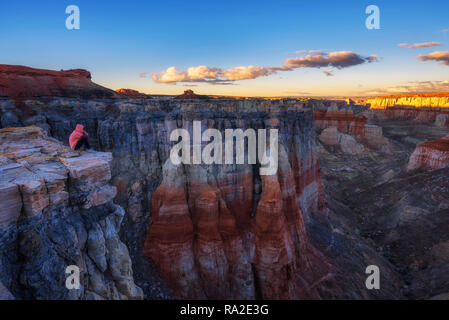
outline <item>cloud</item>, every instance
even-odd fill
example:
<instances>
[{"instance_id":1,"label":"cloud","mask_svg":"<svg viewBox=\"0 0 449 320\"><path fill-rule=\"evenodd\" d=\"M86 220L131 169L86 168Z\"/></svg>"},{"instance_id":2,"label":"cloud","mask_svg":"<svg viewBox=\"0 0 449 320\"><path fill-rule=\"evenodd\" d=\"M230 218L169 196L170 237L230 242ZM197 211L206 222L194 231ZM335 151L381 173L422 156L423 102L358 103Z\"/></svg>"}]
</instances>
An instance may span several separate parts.
<instances>
[{"instance_id":1,"label":"cloud","mask_svg":"<svg viewBox=\"0 0 449 320\"><path fill-rule=\"evenodd\" d=\"M210 68L206 66L200 66L196 67L191 67L187 69L187 78L191 80L206 79L216 79L221 71L220 69L216 68Z\"/></svg>"},{"instance_id":2,"label":"cloud","mask_svg":"<svg viewBox=\"0 0 449 320\"><path fill-rule=\"evenodd\" d=\"M175 84L178 82L195 82L222 81L217 79L221 72L221 70L217 68L210 68L206 66L202 66L192 67L188 68L187 71L179 71L175 66L170 67L164 71L158 73L154 73L152 76L153 80L159 83Z\"/></svg>"},{"instance_id":3,"label":"cloud","mask_svg":"<svg viewBox=\"0 0 449 320\"><path fill-rule=\"evenodd\" d=\"M147 77L147 73L140 73L139 76L141 78L146 78Z\"/></svg>"},{"instance_id":4,"label":"cloud","mask_svg":"<svg viewBox=\"0 0 449 320\"><path fill-rule=\"evenodd\" d=\"M228 70L223 71L223 75L227 80L236 81L234 80L239 80L254 79L262 76L266 76L271 74L275 72L267 68L251 66L241 66L239 67L235 67Z\"/></svg>"},{"instance_id":5,"label":"cloud","mask_svg":"<svg viewBox=\"0 0 449 320\"><path fill-rule=\"evenodd\" d=\"M164 71L159 72L152 75L153 80L159 83L175 84L179 82L205 82L211 84L230 84L235 81L253 79L274 74L281 71L290 71L299 68L310 68L333 67L339 69L345 68L365 63L378 61L377 55L372 55L365 57L350 51L345 51L325 53L316 51L316 53L311 54L301 57L286 59L285 64L278 67L262 67L250 65L248 66L239 66L228 69L213 68L206 66L189 67L186 71L181 71L173 66L168 68ZM329 76L332 75L333 70L328 70L326 74Z\"/></svg>"},{"instance_id":6,"label":"cloud","mask_svg":"<svg viewBox=\"0 0 449 320\"><path fill-rule=\"evenodd\" d=\"M440 64L449 66L449 51L436 51L429 54L419 54L417 58L422 61L429 61L431 60L438 61L441 63Z\"/></svg>"},{"instance_id":7,"label":"cloud","mask_svg":"<svg viewBox=\"0 0 449 320\"><path fill-rule=\"evenodd\" d=\"M442 29L440 32L444 33L448 33L449 32L449 28L445 29Z\"/></svg>"},{"instance_id":8,"label":"cloud","mask_svg":"<svg viewBox=\"0 0 449 320\"><path fill-rule=\"evenodd\" d=\"M422 43L418 43L412 44L405 43L401 43L397 46L409 48L410 49L421 48L437 46L439 46L442 44L439 42L426 42Z\"/></svg>"},{"instance_id":9,"label":"cloud","mask_svg":"<svg viewBox=\"0 0 449 320\"><path fill-rule=\"evenodd\" d=\"M363 57L356 53L349 51L339 51L341 52L322 53L314 54L303 57L292 58L286 59L285 64L280 70L303 68L313 68L330 67L334 67L339 69L357 65L367 62L372 62L377 60L377 56L373 55L367 57Z\"/></svg>"},{"instance_id":10,"label":"cloud","mask_svg":"<svg viewBox=\"0 0 449 320\"><path fill-rule=\"evenodd\" d=\"M327 76L334 76L333 71L334 70L323 70L322 72Z\"/></svg>"},{"instance_id":11,"label":"cloud","mask_svg":"<svg viewBox=\"0 0 449 320\"><path fill-rule=\"evenodd\" d=\"M399 94L418 93L423 93L440 92L449 91L449 80L444 80L442 81L417 81L407 82L406 84L385 88L379 88L363 92L364 94L369 95Z\"/></svg>"}]
</instances>

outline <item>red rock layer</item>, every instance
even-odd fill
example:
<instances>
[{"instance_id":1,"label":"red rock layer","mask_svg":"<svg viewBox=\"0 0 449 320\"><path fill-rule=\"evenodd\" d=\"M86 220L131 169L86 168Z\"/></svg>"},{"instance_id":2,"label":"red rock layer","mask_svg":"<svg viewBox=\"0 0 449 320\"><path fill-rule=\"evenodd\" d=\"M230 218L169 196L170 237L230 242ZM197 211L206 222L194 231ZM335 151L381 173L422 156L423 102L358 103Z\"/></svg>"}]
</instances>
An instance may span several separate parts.
<instances>
[{"instance_id":1,"label":"red rock layer","mask_svg":"<svg viewBox=\"0 0 449 320\"><path fill-rule=\"evenodd\" d=\"M6 96L14 99L51 96L64 97L98 98L115 97L116 95L114 91L107 89L92 82L90 72L80 69L62 71L55 71L42 69L38 69L22 66L4 65L0 65L0 96Z\"/></svg>"},{"instance_id":2,"label":"red rock layer","mask_svg":"<svg viewBox=\"0 0 449 320\"><path fill-rule=\"evenodd\" d=\"M150 226L144 248L144 254L151 258L163 277L179 298L248 299L260 298L277 299L318 298L318 293L314 284L327 274L327 267L322 270L311 270L311 264L327 266L308 243L300 203L310 207L323 207L324 201L316 158L300 166L297 159L293 169L284 150L277 176L261 176L261 192L258 201L253 201L257 193L252 172L228 173L224 179L199 181L208 175L204 172L183 172L178 167L176 174L164 172L164 181L153 196L152 205L153 222ZM182 183L169 182L169 176L181 177Z\"/></svg>"},{"instance_id":3,"label":"red rock layer","mask_svg":"<svg viewBox=\"0 0 449 320\"><path fill-rule=\"evenodd\" d=\"M408 163L407 170L414 170L419 168L423 168L429 170L441 168L449 166L449 135L438 140L425 142L418 145L413 153L410 158Z\"/></svg>"},{"instance_id":4,"label":"red rock layer","mask_svg":"<svg viewBox=\"0 0 449 320\"><path fill-rule=\"evenodd\" d=\"M314 112L315 125L320 129L329 128L327 127L333 126L337 127L338 131L343 132L341 133L349 134L358 138L363 139L364 137L364 129L367 122L367 118L363 115L355 116L352 111L348 110L318 110Z\"/></svg>"},{"instance_id":5,"label":"red rock layer","mask_svg":"<svg viewBox=\"0 0 449 320\"><path fill-rule=\"evenodd\" d=\"M170 285L177 296L184 297L191 297L204 298L204 297L194 260L193 245L193 241L194 235L192 222L187 204L185 189L179 186L170 186L162 184L156 191L153 196L152 207L152 217L153 221L148 233L145 245L144 253L154 261L155 261L162 276Z\"/></svg>"}]
</instances>

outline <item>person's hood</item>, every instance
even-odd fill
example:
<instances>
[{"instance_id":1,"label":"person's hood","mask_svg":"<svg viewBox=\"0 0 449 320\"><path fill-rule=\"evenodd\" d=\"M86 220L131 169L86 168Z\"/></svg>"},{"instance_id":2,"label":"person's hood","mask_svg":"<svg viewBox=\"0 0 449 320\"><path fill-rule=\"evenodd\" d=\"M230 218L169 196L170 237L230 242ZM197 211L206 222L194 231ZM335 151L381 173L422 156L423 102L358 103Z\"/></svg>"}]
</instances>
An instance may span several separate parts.
<instances>
[{"instance_id":1,"label":"person's hood","mask_svg":"<svg viewBox=\"0 0 449 320\"><path fill-rule=\"evenodd\" d=\"M77 124L76 127L75 131L83 132L84 130L84 126L80 124Z\"/></svg>"}]
</instances>

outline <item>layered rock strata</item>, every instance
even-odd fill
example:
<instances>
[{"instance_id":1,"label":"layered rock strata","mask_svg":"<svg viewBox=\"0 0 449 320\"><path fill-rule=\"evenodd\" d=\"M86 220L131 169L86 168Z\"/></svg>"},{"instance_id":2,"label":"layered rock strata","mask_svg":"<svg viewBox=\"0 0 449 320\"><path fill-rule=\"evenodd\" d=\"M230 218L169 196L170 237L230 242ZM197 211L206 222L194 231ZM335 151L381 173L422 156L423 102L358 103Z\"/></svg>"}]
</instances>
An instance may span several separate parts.
<instances>
[{"instance_id":1,"label":"layered rock strata","mask_svg":"<svg viewBox=\"0 0 449 320\"><path fill-rule=\"evenodd\" d=\"M407 166L407 170L410 171L421 168L428 170L432 170L447 167L449 166L449 135L448 135L438 140L425 142L418 145L415 150L410 157L409 162Z\"/></svg>"},{"instance_id":2,"label":"layered rock strata","mask_svg":"<svg viewBox=\"0 0 449 320\"><path fill-rule=\"evenodd\" d=\"M389 152L389 145L388 141L383 135L381 127L372 124L368 124L368 118L361 114L356 116L351 109L340 109L334 104L326 110L317 110L314 112L315 126L316 130L321 133L322 137L321 141L326 144L333 146L340 145L340 150L342 146L341 141L353 151L343 147L350 153L361 153L364 145L369 149L378 150L384 152ZM356 147L356 142L361 144L361 147ZM350 136L350 138L345 136Z\"/></svg>"},{"instance_id":3,"label":"layered rock strata","mask_svg":"<svg viewBox=\"0 0 449 320\"><path fill-rule=\"evenodd\" d=\"M1 257L0 270L0 297L5 298L28 299L139 299L143 298L142 290L134 284L131 260L126 247L119 239L119 231L125 211L112 201L116 194L116 188L109 184L111 177L110 165L112 158L110 153L81 153L70 150L55 139L47 137L41 128L34 127L0 129L0 253ZM70 290L66 286L66 269L70 266L77 266L80 272L80 289Z\"/></svg>"}]
</instances>

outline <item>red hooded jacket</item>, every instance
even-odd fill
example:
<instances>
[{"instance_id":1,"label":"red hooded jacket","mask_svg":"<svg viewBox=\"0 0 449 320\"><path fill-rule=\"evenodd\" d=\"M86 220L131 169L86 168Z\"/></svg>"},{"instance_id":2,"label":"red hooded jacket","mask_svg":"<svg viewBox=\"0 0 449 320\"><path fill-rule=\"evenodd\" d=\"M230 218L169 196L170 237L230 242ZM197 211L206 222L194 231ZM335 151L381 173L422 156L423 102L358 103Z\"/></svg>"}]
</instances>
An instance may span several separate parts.
<instances>
[{"instance_id":1,"label":"red hooded jacket","mask_svg":"<svg viewBox=\"0 0 449 320\"><path fill-rule=\"evenodd\" d=\"M80 124L77 124L76 128L72 133L69 138L69 143L72 150L74 150L79 140L84 137L84 138L88 138L88 134L84 131L84 126Z\"/></svg>"}]
</instances>

